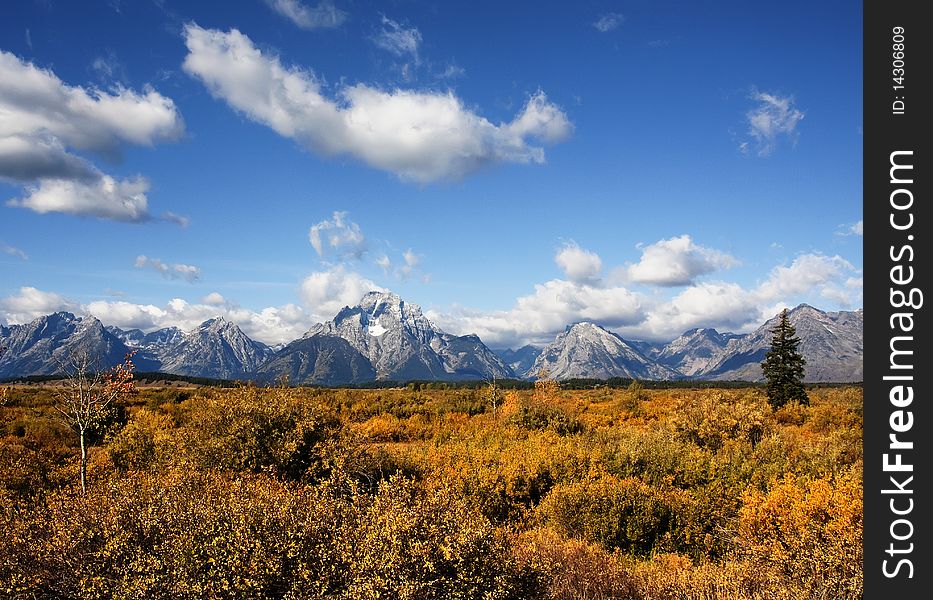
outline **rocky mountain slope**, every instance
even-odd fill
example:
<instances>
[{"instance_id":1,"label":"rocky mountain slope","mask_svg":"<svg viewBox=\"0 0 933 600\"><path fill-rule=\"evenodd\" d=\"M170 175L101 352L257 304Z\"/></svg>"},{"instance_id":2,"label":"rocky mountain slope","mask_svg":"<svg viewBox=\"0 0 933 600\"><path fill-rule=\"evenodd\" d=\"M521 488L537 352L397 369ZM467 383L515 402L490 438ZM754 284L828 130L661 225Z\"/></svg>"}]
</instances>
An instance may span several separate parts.
<instances>
[{"instance_id":1,"label":"rocky mountain slope","mask_svg":"<svg viewBox=\"0 0 933 600\"><path fill-rule=\"evenodd\" d=\"M96 360L101 368L106 368L122 362L129 349L121 340L106 330L99 320L93 317L79 317L67 312L59 312L37 318L28 324L14 325L0 329L0 346L5 349L0 358L0 377L11 377L29 375L49 375L62 372L62 367L74 353L86 353L92 360Z\"/></svg>"},{"instance_id":2,"label":"rocky mountain slope","mask_svg":"<svg viewBox=\"0 0 933 600\"><path fill-rule=\"evenodd\" d=\"M685 376L693 376L705 369L713 358L721 354L730 340L743 338L741 335L729 333L722 334L711 328L696 328L687 331L658 351L647 354L651 358Z\"/></svg>"},{"instance_id":3,"label":"rocky mountain slope","mask_svg":"<svg viewBox=\"0 0 933 600\"><path fill-rule=\"evenodd\" d=\"M536 375L544 370L548 377L556 379L585 378L606 379L612 377L623 377L637 379L674 379L679 375L673 370L646 357L626 342L623 338L593 323L581 322L568 327L554 341L543 348L532 368L532 373Z\"/></svg>"},{"instance_id":4,"label":"rocky mountain slope","mask_svg":"<svg viewBox=\"0 0 933 600\"><path fill-rule=\"evenodd\" d=\"M285 377L291 385L343 385L367 382L376 380L376 372L369 360L342 338L328 335L317 335L298 339L288 344L258 369L258 379L271 383Z\"/></svg>"},{"instance_id":5,"label":"rocky mountain slope","mask_svg":"<svg viewBox=\"0 0 933 600\"><path fill-rule=\"evenodd\" d=\"M315 326L303 337L308 338L328 336L342 339L369 361L378 380L404 381L417 379L438 380L505 378L515 376L509 368L474 335L456 336L448 334L435 327L423 314L419 306L405 302L395 294L387 292L370 292L363 296L358 305L344 308L330 321Z\"/></svg>"},{"instance_id":6,"label":"rocky mountain slope","mask_svg":"<svg viewBox=\"0 0 933 600\"><path fill-rule=\"evenodd\" d=\"M749 334L720 333L708 328L692 329L664 346L629 341L591 322L571 325L543 349L530 346L494 353L475 335L455 336L438 329L424 316L420 308L391 293L373 292L366 294L357 306L344 308L330 321L313 326L303 337L275 350L251 339L234 324L219 318L208 320L188 334L172 326L148 333L103 326L98 319L60 312L20 325L0 326L0 378L53 374L61 370L59 363L75 351L87 351L106 368L121 361L128 350L135 350L136 369L212 378L273 380L286 375L293 384L339 385L381 381L535 378L543 369L557 379L626 377L639 379L762 380L760 364L769 347L776 316ZM806 379L812 382L861 382L863 311L825 312L804 304L788 312L802 342L800 349L807 360Z\"/></svg>"},{"instance_id":7,"label":"rocky mountain slope","mask_svg":"<svg viewBox=\"0 0 933 600\"><path fill-rule=\"evenodd\" d=\"M800 352L807 361L805 369L805 382L854 382L862 380L863 344L862 340L863 322L863 311L824 312L806 304L802 304L788 312L789 321L796 329L797 336L801 339ZM707 365L695 374L697 378L715 380L737 380L760 381L763 377L760 365L770 347L773 329L780 317L776 315L751 333L731 340L719 353L710 359Z\"/></svg>"},{"instance_id":8,"label":"rocky mountain slope","mask_svg":"<svg viewBox=\"0 0 933 600\"><path fill-rule=\"evenodd\" d=\"M510 368L517 377L522 378L530 378L535 375L532 371L535 361L541 353L542 348L532 345L525 345L516 350L506 349L495 351L506 366Z\"/></svg>"},{"instance_id":9,"label":"rocky mountain slope","mask_svg":"<svg viewBox=\"0 0 933 600\"><path fill-rule=\"evenodd\" d=\"M158 355L161 362L161 370L168 373L192 376L225 379L249 378L274 354L267 346L246 336L239 327L221 317L217 317L204 322L192 331L184 335L177 343L169 345Z\"/></svg>"}]
</instances>

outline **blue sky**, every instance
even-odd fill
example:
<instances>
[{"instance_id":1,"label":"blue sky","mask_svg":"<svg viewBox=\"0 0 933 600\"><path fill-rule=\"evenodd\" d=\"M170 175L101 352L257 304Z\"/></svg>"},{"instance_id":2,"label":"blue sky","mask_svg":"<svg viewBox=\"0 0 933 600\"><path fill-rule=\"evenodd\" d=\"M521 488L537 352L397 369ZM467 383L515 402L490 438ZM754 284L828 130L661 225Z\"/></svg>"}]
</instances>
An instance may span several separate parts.
<instances>
[{"instance_id":1,"label":"blue sky","mask_svg":"<svg viewBox=\"0 0 933 600\"><path fill-rule=\"evenodd\" d=\"M592 320L631 338L670 339L693 326L745 331L784 306L805 302L827 310L861 308L862 7L852 2L712 3L654 1L553 3L261 0L234 2L13 0L0 10L0 322L19 323L60 308L97 316L106 323L149 330L172 324L188 328L218 313L234 320L252 337L271 343L288 341L372 289L388 289L423 307L437 324L454 333L477 333L493 347L546 341L572 321Z\"/></svg>"}]
</instances>

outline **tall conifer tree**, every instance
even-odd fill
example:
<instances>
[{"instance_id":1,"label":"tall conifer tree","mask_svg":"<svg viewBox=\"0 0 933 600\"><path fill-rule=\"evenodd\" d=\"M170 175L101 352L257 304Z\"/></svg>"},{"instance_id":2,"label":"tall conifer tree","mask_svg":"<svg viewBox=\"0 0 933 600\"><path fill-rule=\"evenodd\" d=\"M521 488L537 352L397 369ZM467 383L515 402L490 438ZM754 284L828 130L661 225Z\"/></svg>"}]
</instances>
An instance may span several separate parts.
<instances>
[{"instance_id":1,"label":"tall conifer tree","mask_svg":"<svg viewBox=\"0 0 933 600\"><path fill-rule=\"evenodd\" d=\"M767 382L766 386L768 399L772 409L776 410L792 400L809 406L809 400L803 383L805 360L798 350L801 341L796 335L796 328L789 322L787 309L783 309L779 322L772 330L773 336L770 349L761 365Z\"/></svg>"}]
</instances>

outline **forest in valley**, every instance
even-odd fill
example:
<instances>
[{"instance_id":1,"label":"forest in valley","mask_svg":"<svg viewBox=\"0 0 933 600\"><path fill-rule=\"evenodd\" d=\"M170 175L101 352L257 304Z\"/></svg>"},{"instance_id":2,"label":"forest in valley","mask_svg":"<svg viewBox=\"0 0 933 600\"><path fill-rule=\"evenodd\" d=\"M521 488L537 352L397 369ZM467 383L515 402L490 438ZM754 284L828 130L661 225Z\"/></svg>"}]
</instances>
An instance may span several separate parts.
<instances>
[{"instance_id":1,"label":"forest in valley","mask_svg":"<svg viewBox=\"0 0 933 600\"><path fill-rule=\"evenodd\" d=\"M556 381L540 380L530 389L505 389L492 385L456 389L415 385L386 389L340 389L242 386L225 388L170 383L126 389L87 435L87 490L81 489L79 437L60 412L60 392L54 383L4 386L0 397L0 596L19 598L378 598L435 599L552 598L751 599L860 598L862 590L862 389L858 386L809 388L809 405L794 403L773 410L762 387L652 389L636 382L627 387L592 386L566 390Z\"/></svg>"}]
</instances>

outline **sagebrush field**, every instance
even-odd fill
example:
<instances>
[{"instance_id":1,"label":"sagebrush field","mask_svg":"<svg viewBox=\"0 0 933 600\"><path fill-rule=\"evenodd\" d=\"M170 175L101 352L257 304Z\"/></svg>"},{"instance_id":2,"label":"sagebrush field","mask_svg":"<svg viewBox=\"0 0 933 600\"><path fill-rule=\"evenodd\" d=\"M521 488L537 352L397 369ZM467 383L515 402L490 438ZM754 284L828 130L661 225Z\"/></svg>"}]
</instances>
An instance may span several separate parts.
<instances>
[{"instance_id":1,"label":"sagebrush field","mask_svg":"<svg viewBox=\"0 0 933 600\"><path fill-rule=\"evenodd\" d=\"M810 406L789 405L773 413L761 389L609 389L565 390L546 380L532 390L500 391L494 403L489 388L348 390L276 388L144 388L125 399L90 450L87 496L80 494L76 435L56 419L49 387L7 387L0 415L0 596L108 598L685 598L859 598L862 590L862 388L830 387L809 390Z\"/></svg>"}]
</instances>

